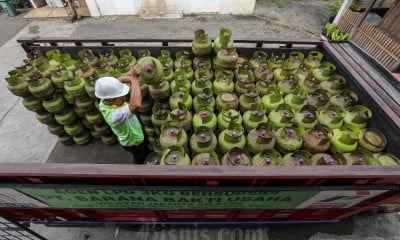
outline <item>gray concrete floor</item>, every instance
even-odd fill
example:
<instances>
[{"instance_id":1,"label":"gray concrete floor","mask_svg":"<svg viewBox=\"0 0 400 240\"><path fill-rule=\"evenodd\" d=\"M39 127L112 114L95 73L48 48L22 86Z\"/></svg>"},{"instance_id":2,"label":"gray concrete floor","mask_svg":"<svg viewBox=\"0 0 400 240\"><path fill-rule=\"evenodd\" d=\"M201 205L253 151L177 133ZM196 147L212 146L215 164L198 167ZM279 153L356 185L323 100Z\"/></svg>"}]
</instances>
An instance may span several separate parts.
<instances>
[{"instance_id":1,"label":"gray concrete floor","mask_svg":"<svg viewBox=\"0 0 400 240\"><path fill-rule=\"evenodd\" d=\"M212 36L216 36L220 28L227 27L232 28L234 37L241 38L252 37L302 39L317 39L321 28L326 24L328 18L327 6L334 1L318 0L297 1L293 0L258 0L254 16L206 15L186 16L182 19L143 20L133 16L93 18L84 18L72 24L64 19L24 20L21 14L13 19L0 12L0 79L4 78L12 68L21 65L25 54L21 47L16 43L16 39L23 37L77 37L81 38L92 37L132 37L140 35L162 37L173 36L192 37L194 29L203 28ZM69 228L65 227L49 227L34 224L31 228L49 239L75 240L80 239L172 239L189 239L186 234L192 234L192 239L297 239L341 239L369 239L400 239L400 229L397 213L359 217L336 224L292 225L271 226L258 228L241 227L237 228L162 228L157 230L146 228L131 230L114 226ZM57 138L49 134L45 126L37 122L33 113L27 111L22 105L21 100L8 92L5 81L0 81L0 162L69 163L77 162L84 163L130 163L130 156L118 146L105 146L97 142L84 146L64 146L57 143Z\"/></svg>"},{"instance_id":2,"label":"gray concrete floor","mask_svg":"<svg viewBox=\"0 0 400 240\"><path fill-rule=\"evenodd\" d=\"M127 239L144 240L252 240L400 240L399 223L399 217L397 213L391 214L381 214L369 216L360 216L355 218L344 220L338 223L291 224L286 224L263 226L232 226L234 227L223 226L219 227L215 226L203 227L183 226L179 227L173 226L143 226L139 227L127 226L115 226L111 225L96 227L78 227L71 228L47 227L43 225L32 225L32 229L49 239L78 240L90 240L94 239L109 240L123 240Z\"/></svg>"},{"instance_id":3,"label":"gray concrete floor","mask_svg":"<svg viewBox=\"0 0 400 240\"><path fill-rule=\"evenodd\" d=\"M0 27L1 31L0 38L0 46L4 44L8 41L16 34L28 24L30 23L30 19L25 19L19 16L17 17L11 17L6 14L3 12L1 12L0 17ZM25 10L24 12L21 14L24 14Z\"/></svg>"}]
</instances>

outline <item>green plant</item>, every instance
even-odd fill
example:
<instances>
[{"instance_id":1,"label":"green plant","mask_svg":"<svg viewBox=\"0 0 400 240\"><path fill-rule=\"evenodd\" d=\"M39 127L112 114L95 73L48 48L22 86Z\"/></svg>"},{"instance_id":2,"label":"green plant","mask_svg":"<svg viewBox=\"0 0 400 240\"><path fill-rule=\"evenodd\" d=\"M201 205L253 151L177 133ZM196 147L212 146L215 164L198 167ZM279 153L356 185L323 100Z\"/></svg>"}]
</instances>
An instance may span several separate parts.
<instances>
[{"instance_id":1,"label":"green plant","mask_svg":"<svg viewBox=\"0 0 400 240\"><path fill-rule=\"evenodd\" d=\"M329 15L332 17L336 16L343 2L343 0L336 2L328 7Z\"/></svg>"},{"instance_id":2,"label":"green plant","mask_svg":"<svg viewBox=\"0 0 400 240\"><path fill-rule=\"evenodd\" d=\"M331 23L332 24L328 24L326 28L326 35L333 41L342 41L347 39L349 35L349 33L344 32L339 29L335 24Z\"/></svg>"}]
</instances>

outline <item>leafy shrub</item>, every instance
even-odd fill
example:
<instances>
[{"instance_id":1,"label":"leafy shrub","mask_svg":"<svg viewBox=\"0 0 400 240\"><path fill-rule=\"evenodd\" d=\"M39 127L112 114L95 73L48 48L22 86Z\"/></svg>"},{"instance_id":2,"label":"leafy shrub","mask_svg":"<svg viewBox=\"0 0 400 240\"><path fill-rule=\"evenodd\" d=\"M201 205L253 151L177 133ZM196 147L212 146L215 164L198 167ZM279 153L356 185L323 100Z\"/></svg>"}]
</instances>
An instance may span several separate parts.
<instances>
[{"instance_id":1,"label":"leafy shrub","mask_svg":"<svg viewBox=\"0 0 400 240\"><path fill-rule=\"evenodd\" d=\"M328 24L326 28L326 36L332 40L333 41L342 41L347 39L349 35L349 33L344 32L339 29L335 24L331 23L332 24Z\"/></svg>"},{"instance_id":2,"label":"leafy shrub","mask_svg":"<svg viewBox=\"0 0 400 240\"><path fill-rule=\"evenodd\" d=\"M337 2L332 5L331 5L328 7L329 15L332 17L336 16L343 2L343 0L342 0L338 2Z\"/></svg>"}]
</instances>

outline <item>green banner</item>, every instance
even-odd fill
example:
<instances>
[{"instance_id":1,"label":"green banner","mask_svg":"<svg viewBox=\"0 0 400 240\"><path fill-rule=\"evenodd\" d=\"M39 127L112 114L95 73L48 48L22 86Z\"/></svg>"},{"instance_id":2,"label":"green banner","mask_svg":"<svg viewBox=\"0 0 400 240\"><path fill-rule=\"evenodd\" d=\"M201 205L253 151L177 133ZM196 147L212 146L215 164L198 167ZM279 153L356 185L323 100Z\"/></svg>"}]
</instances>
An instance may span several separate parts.
<instances>
[{"instance_id":1,"label":"green banner","mask_svg":"<svg viewBox=\"0 0 400 240\"><path fill-rule=\"evenodd\" d=\"M97 209L120 209L165 210L237 210L244 209L248 210L271 209L293 209L305 201L316 195L319 191L259 191L213 190L162 190L132 189L120 188L116 189L103 187L79 188L35 188L23 187L17 190L34 198L54 208Z\"/></svg>"}]
</instances>

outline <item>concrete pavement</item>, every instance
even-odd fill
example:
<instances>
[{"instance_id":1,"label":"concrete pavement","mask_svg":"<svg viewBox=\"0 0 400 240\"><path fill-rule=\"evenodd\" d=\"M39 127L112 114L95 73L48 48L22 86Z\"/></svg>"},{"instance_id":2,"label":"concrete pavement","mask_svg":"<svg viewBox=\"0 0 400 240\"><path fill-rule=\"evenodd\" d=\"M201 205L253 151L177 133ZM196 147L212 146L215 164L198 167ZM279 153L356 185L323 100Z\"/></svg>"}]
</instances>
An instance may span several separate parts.
<instances>
[{"instance_id":1,"label":"concrete pavement","mask_svg":"<svg viewBox=\"0 0 400 240\"><path fill-rule=\"evenodd\" d=\"M125 226L121 227L110 225L99 227L76 227L72 228L64 227L47 227L43 225L32 225L32 229L50 240L56 239L69 240L125 240L129 239L142 240L400 240L399 223L399 218L397 213L390 214L381 214L370 216L362 216L351 219L343 220L339 223L288 224L273 225L265 226L236 226L231 227L223 226L196 227L188 226L175 227L167 226L156 227L152 226L134 227Z\"/></svg>"},{"instance_id":2,"label":"concrete pavement","mask_svg":"<svg viewBox=\"0 0 400 240\"><path fill-rule=\"evenodd\" d=\"M77 38L98 37L121 37L148 36L169 37L173 36L192 37L195 29L204 28L213 38L217 35L220 28L227 27L233 29L233 38L260 37L258 38L314 39L318 38L320 30L328 18L326 10L330 1L288 1L284 3L280 1L258 1L254 16L208 15L186 16L182 19L143 19L133 16L107 17L96 19L87 17L72 24L65 19L49 19L33 20L0 48L3 54L1 60L0 77L4 78L9 70L22 64L24 53L21 47L16 43L16 39L23 37L73 37ZM19 98L14 96L7 91L0 91L0 124L7 127L0 127L0 145L3 150L0 154L0 158L5 162L42 162L64 162L63 153L73 149L80 153L84 152L90 158L93 145L66 147L61 144L57 144L57 138L47 133L45 126L37 122L32 112L25 111ZM115 151L121 156L121 162L128 161L129 156L119 148L93 144L102 147L106 152ZM76 162L99 162L106 163L110 161L105 158L96 158L92 161L78 157ZM17 22L25 22L21 14L15 18ZM304 22L305 14L309 14L310 22ZM3 80L0 87L6 90L6 84ZM2 19L13 21L3 13ZM76 155L71 151L70 158ZM297 12L290 9L297 9ZM15 146L24 146L19 148Z\"/></svg>"}]
</instances>

